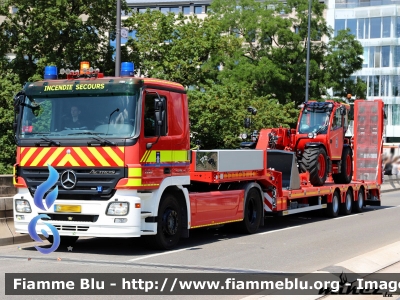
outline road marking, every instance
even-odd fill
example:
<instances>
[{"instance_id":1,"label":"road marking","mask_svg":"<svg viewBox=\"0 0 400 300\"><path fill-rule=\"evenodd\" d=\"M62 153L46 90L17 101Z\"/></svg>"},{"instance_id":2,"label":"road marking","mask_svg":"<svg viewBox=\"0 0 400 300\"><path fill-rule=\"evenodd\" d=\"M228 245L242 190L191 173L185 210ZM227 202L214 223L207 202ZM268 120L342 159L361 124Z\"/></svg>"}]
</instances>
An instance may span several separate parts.
<instances>
[{"instance_id":1,"label":"road marking","mask_svg":"<svg viewBox=\"0 0 400 300\"><path fill-rule=\"evenodd\" d=\"M352 217L360 215L361 214L351 214L353 215L349 215L335 218L332 220L336 220L344 218Z\"/></svg>"},{"instance_id":2,"label":"road marking","mask_svg":"<svg viewBox=\"0 0 400 300\"><path fill-rule=\"evenodd\" d=\"M191 247L189 248L187 248L176 250L160 253L153 254L151 255L143 256L141 257L128 260L129 261L135 261L144 259L158 256L163 255L175 253L188 250L193 248Z\"/></svg>"},{"instance_id":3,"label":"road marking","mask_svg":"<svg viewBox=\"0 0 400 300\"><path fill-rule=\"evenodd\" d=\"M258 233L258 235L263 235L272 233L282 231L296 228L301 227L300 224L299 226L295 226L281 229L270 231L266 232Z\"/></svg>"}]
</instances>

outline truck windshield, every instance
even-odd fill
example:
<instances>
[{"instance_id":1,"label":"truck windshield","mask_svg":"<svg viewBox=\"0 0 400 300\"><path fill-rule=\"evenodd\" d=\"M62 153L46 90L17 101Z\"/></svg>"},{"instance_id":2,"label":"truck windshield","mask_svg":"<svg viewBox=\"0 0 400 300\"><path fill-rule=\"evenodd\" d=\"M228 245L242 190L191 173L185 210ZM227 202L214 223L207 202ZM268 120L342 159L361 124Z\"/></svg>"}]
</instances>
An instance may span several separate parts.
<instances>
[{"instance_id":1,"label":"truck windshield","mask_svg":"<svg viewBox=\"0 0 400 300\"><path fill-rule=\"evenodd\" d=\"M76 97L64 95L56 97L43 97L27 96L22 110L21 123L19 127L18 137L24 139L37 139L44 136L53 139L87 139L94 134L107 138L128 138L135 135L136 127L136 114L138 95L115 95L101 94L96 96L82 95Z\"/></svg>"},{"instance_id":2,"label":"truck windshield","mask_svg":"<svg viewBox=\"0 0 400 300\"><path fill-rule=\"evenodd\" d=\"M330 113L329 111L321 110L313 109L315 110L304 110L301 117L299 129L299 133L309 133L311 132L326 133L328 128L329 123Z\"/></svg>"}]
</instances>

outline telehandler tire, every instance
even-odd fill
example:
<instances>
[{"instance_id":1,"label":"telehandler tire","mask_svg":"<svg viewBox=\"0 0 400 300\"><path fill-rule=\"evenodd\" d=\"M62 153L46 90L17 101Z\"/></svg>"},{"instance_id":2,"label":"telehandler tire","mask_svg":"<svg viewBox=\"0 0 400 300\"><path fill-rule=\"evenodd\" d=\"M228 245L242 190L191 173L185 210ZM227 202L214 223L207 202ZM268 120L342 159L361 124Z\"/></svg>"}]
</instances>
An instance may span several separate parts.
<instances>
[{"instance_id":1,"label":"telehandler tire","mask_svg":"<svg viewBox=\"0 0 400 300\"><path fill-rule=\"evenodd\" d=\"M341 161L341 173L336 174L332 174L333 181L337 184L346 184L351 182L353 173L353 162L352 151L350 147L344 147L343 149Z\"/></svg>"},{"instance_id":2,"label":"telehandler tire","mask_svg":"<svg viewBox=\"0 0 400 300\"><path fill-rule=\"evenodd\" d=\"M309 147L305 149L301 158L299 161L300 170L303 172L308 171L310 175L310 183L315 186L322 186L325 182L327 178L328 170L327 165L328 167L327 156L326 151L322 147L314 148Z\"/></svg>"}]
</instances>

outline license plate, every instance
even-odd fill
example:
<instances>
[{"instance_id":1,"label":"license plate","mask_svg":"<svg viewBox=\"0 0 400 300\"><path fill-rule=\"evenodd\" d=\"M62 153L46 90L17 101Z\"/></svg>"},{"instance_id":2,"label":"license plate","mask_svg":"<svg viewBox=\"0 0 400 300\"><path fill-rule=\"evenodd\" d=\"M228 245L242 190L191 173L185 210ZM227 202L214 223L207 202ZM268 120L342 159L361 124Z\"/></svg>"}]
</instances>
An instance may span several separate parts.
<instances>
[{"instance_id":1,"label":"license plate","mask_svg":"<svg viewBox=\"0 0 400 300\"><path fill-rule=\"evenodd\" d=\"M54 211L57 212L67 212L72 213L70 212L80 213L81 211L81 206L79 205L58 205L58 204L54 206Z\"/></svg>"}]
</instances>

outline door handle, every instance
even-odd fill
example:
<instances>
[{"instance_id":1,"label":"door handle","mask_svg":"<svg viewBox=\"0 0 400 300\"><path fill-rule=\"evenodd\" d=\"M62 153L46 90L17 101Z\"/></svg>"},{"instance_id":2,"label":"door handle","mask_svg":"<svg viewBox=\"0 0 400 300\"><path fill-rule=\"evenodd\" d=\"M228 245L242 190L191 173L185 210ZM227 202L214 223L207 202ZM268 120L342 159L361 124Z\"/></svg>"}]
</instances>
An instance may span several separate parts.
<instances>
[{"instance_id":1,"label":"door handle","mask_svg":"<svg viewBox=\"0 0 400 300\"><path fill-rule=\"evenodd\" d=\"M164 168L164 174L171 174L171 169L169 168Z\"/></svg>"},{"instance_id":2,"label":"door handle","mask_svg":"<svg viewBox=\"0 0 400 300\"><path fill-rule=\"evenodd\" d=\"M330 139L330 143L332 143L332 139Z\"/></svg>"}]
</instances>

